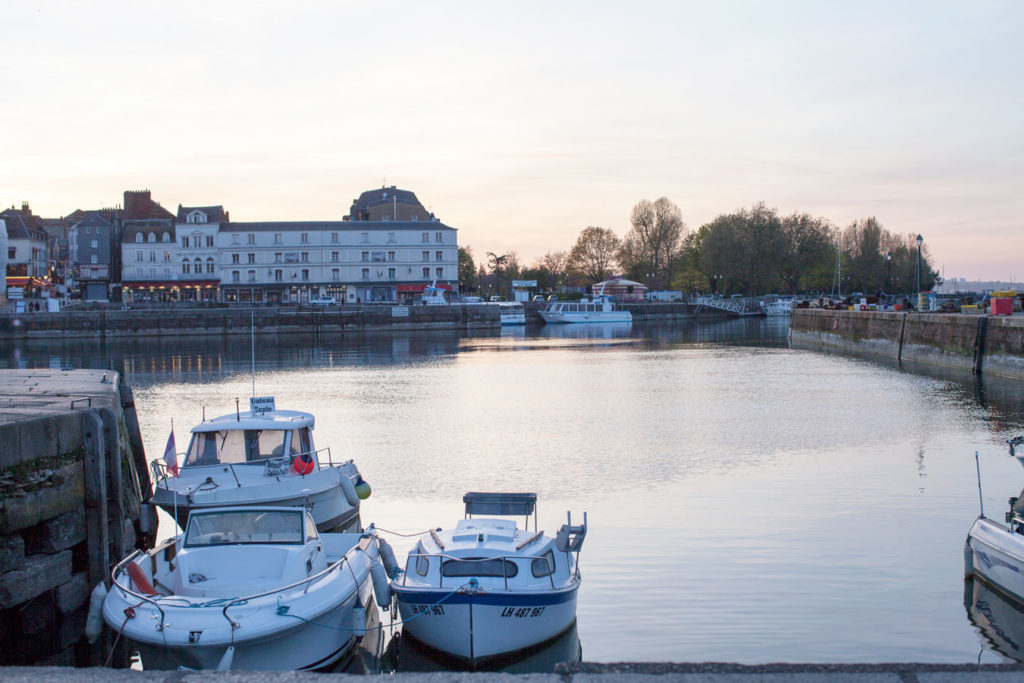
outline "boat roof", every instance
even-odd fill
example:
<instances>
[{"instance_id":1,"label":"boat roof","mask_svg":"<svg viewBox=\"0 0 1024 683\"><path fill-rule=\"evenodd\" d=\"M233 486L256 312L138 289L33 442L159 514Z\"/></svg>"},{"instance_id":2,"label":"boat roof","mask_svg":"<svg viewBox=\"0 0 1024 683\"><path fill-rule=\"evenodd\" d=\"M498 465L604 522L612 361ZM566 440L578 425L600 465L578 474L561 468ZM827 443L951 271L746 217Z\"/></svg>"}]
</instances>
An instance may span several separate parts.
<instances>
[{"instance_id":1,"label":"boat roof","mask_svg":"<svg viewBox=\"0 0 1024 683\"><path fill-rule=\"evenodd\" d=\"M300 411L284 410L276 410L254 415L251 411L246 411L236 414L223 415L195 426L190 430L194 433L216 432L238 430L289 430L307 426L313 427L315 420L312 414Z\"/></svg>"},{"instance_id":2,"label":"boat roof","mask_svg":"<svg viewBox=\"0 0 1024 683\"><path fill-rule=\"evenodd\" d=\"M459 520L455 528L436 532L444 547L439 546L432 535L423 537L421 542L424 547L433 546L430 552L439 553L449 553L461 551L476 551L485 550L508 555L520 553L532 554L536 546L532 543L523 546L524 541L533 538L549 542L550 538L539 533L517 528L516 523L512 520L489 518L471 518Z\"/></svg>"}]
</instances>

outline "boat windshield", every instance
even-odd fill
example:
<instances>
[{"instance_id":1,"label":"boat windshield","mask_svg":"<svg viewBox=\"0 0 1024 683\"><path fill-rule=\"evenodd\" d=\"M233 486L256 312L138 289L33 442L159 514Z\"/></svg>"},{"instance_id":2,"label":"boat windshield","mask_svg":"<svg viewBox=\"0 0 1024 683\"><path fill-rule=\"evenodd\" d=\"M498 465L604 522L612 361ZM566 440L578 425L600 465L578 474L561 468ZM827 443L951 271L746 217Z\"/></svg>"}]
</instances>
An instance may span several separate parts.
<instances>
[{"instance_id":1,"label":"boat windshield","mask_svg":"<svg viewBox=\"0 0 1024 683\"><path fill-rule=\"evenodd\" d=\"M442 576L447 577L470 577L491 576L511 578L517 576L518 570L516 563L506 559L464 558L466 559L453 559L442 561Z\"/></svg>"},{"instance_id":2,"label":"boat windshield","mask_svg":"<svg viewBox=\"0 0 1024 683\"><path fill-rule=\"evenodd\" d=\"M190 547L253 543L300 544L317 537L315 527L312 523L306 524L302 510L247 510L192 513L189 520L184 545Z\"/></svg>"},{"instance_id":3,"label":"boat windshield","mask_svg":"<svg viewBox=\"0 0 1024 683\"><path fill-rule=\"evenodd\" d=\"M182 467L224 464L237 464L262 460L298 453L301 444L299 438L293 438L289 451L285 451L286 437L292 430L227 430L223 431L194 433ZM308 433L302 442L308 444Z\"/></svg>"}]
</instances>

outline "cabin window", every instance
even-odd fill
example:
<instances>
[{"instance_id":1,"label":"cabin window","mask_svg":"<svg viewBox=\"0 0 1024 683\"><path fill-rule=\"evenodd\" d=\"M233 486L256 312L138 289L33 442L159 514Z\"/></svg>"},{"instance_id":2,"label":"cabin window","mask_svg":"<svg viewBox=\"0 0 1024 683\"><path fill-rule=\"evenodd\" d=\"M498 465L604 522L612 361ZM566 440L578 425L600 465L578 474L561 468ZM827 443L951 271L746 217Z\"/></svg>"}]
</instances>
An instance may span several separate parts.
<instances>
[{"instance_id":1,"label":"cabin window","mask_svg":"<svg viewBox=\"0 0 1024 683\"><path fill-rule=\"evenodd\" d=\"M426 576L428 572L429 568L429 561L427 557L422 556L418 556L416 562L416 572L421 576Z\"/></svg>"},{"instance_id":2,"label":"cabin window","mask_svg":"<svg viewBox=\"0 0 1024 683\"><path fill-rule=\"evenodd\" d=\"M307 542L317 540L319 538L315 523L309 514L304 515L305 523L305 541Z\"/></svg>"},{"instance_id":3,"label":"cabin window","mask_svg":"<svg viewBox=\"0 0 1024 683\"><path fill-rule=\"evenodd\" d=\"M549 550L544 556L532 560L531 565L531 572L534 577L538 578L548 576L554 572L554 560L552 551Z\"/></svg>"},{"instance_id":4,"label":"cabin window","mask_svg":"<svg viewBox=\"0 0 1024 683\"><path fill-rule=\"evenodd\" d=\"M298 432L298 446L300 449L300 453L309 453L313 451L312 443L309 428L301 428ZM293 432L293 444L295 444L295 437Z\"/></svg>"},{"instance_id":5,"label":"cabin window","mask_svg":"<svg viewBox=\"0 0 1024 683\"><path fill-rule=\"evenodd\" d=\"M490 576L512 578L516 576L518 572L517 564L509 560L476 558L467 558L463 560L447 560L442 563L442 577L469 577Z\"/></svg>"},{"instance_id":6,"label":"cabin window","mask_svg":"<svg viewBox=\"0 0 1024 683\"><path fill-rule=\"evenodd\" d=\"M286 432L279 430L230 430L232 431L206 432L194 434L187 453L184 466L215 464L238 464L263 460L284 455L284 437Z\"/></svg>"},{"instance_id":7,"label":"cabin window","mask_svg":"<svg viewBox=\"0 0 1024 683\"><path fill-rule=\"evenodd\" d=\"M303 520L304 515L297 511L263 510L252 511L228 511L213 513L194 514L189 518L184 547L253 543L262 543L298 544L303 542L304 535Z\"/></svg>"}]
</instances>

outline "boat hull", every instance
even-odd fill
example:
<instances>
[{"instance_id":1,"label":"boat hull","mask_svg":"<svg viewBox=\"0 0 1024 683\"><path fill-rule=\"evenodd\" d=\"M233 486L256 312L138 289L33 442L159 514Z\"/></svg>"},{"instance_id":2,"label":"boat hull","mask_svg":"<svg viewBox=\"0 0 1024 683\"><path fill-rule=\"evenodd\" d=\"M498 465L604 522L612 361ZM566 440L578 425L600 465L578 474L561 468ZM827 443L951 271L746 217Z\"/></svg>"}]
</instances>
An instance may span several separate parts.
<instances>
[{"instance_id":1,"label":"boat hull","mask_svg":"<svg viewBox=\"0 0 1024 683\"><path fill-rule=\"evenodd\" d=\"M632 317L630 311L612 311L585 313L570 313L554 312L542 310L540 314L546 323L553 324L588 323L611 323L632 322Z\"/></svg>"},{"instance_id":2,"label":"boat hull","mask_svg":"<svg viewBox=\"0 0 1024 683\"><path fill-rule=\"evenodd\" d=\"M516 653L555 638L572 626L575 620L578 586L578 582L560 591L526 592L451 592L393 586L403 624L403 631L425 645L460 659L474 666L491 659Z\"/></svg>"},{"instance_id":3,"label":"boat hull","mask_svg":"<svg viewBox=\"0 0 1024 683\"><path fill-rule=\"evenodd\" d=\"M985 518L978 518L969 532L965 548L965 575L979 577L1009 597L1024 605L1024 535L1013 533L1005 527Z\"/></svg>"}]
</instances>

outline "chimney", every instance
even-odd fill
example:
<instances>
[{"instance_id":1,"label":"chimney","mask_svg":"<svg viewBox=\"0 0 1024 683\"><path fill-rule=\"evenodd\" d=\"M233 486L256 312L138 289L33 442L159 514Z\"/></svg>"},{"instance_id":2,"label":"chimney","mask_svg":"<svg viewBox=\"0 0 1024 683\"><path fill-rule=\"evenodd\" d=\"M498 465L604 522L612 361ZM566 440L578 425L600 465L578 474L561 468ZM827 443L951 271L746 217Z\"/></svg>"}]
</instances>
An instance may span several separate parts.
<instances>
[{"instance_id":1,"label":"chimney","mask_svg":"<svg viewBox=\"0 0 1024 683\"><path fill-rule=\"evenodd\" d=\"M30 207L29 202L23 200L22 204L22 208L21 210L22 214L27 215L25 216L31 215Z\"/></svg>"}]
</instances>

